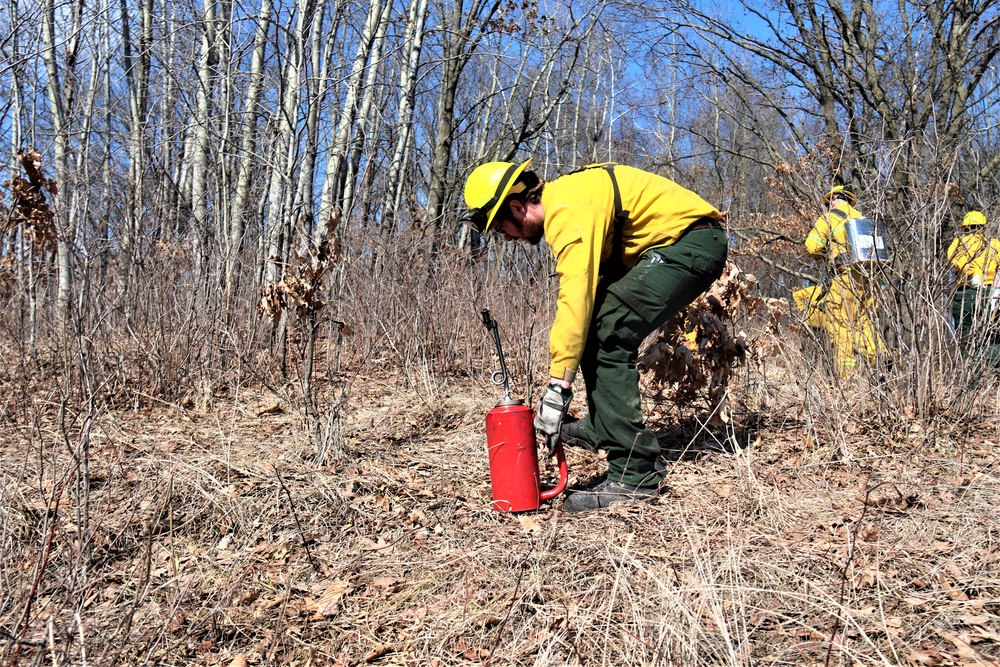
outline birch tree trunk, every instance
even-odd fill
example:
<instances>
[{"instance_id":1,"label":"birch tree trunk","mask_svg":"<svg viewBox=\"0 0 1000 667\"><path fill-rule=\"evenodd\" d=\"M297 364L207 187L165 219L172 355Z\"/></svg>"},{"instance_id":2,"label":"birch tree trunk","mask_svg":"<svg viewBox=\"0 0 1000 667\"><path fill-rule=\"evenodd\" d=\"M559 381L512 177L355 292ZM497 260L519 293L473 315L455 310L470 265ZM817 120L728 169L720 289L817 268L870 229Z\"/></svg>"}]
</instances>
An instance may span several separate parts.
<instances>
[{"instance_id":1,"label":"birch tree trunk","mask_svg":"<svg viewBox=\"0 0 1000 667\"><path fill-rule=\"evenodd\" d=\"M221 18L218 23L216 52L219 56L215 68L217 84L215 117L219 119L213 131L216 158L213 162L215 166L214 190L210 198L219 204L214 208L212 243L208 247L211 251L210 272L213 286L224 287L226 280L226 274L229 243L232 233L232 209L228 204L231 200L234 171L232 167L233 156L237 153L235 146L237 140L236 98L244 97L234 78L234 69L239 65L234 63L234 38L233 27L237 20L233 0L219 0ZM228 304L227 291L214 289L210 291L213 301L221 297Z\"/></svg>"},{"instance_id":2,"label":"birch tree trunk","mask_svg":"<svg viewBox=\"0 0 1000 667\"><path fill-rule=\"evenodd\" d=\"M119 290L124 293L134 284L142 263L141 230L144 207L146 162L145 136L148 117L149 79L151 64L150 50L152 41L152 0L142 0L139 4L139 41L137 47L133 42L129 17L131 9L127 0L120 0L120 10L123 62L128 90L129 112L128 142L130 190L125 207L124 228L120 236L123 268L121 273Z\"/></svg>"},{"instance_id":3,"label":"birch tree trunk","mask_svg":"<svg viewBox=\"0 0 1000 667\"><path fill-rule=\"evenodd\" d=\"M288 213L292 196L291 181L295 163L296 147L293 138L298 122L298 108L301 97L301 79L304 62L304 52L312 27L312 13L315 6L313 0L299 0L296 27L284 76L284 93L278 113L278 124L274 144L275 163L271 169L268 193L268 207L265 222L266 245L264 283L273 283L281 279L287 259L288 243Z\"/></svg>"},{"instance_id":4,"label":"birch tree trunk","mask_svg":"<svg viewBox=\"0 0 1000 667\"><path fill-rule=\"evenodd\" d=\"M37 325L36 303L37 287L31 262L32 255L23 221L18 223L17 228L8 232L7 243L3 249L5 258L12 255L16 264L16 275L18 284L26 285L27 312L27 339L32 352L36 341ZM25 95L25 68L22 63L25 58L21 51L19 31L13 30L10 35L10 43L12 84L10 89L11 101L11 127L9 133L11 156L15 156L22 145L23 133L21 121ZM8 0L6 4L10 17L19 16L18 0ZM16 159L12 157L10 161L12 170L18 168Z\"/></svg>"},{"instance_id":5,"label":"birch tree trunk","mask_svg":"<svg viewBox=\"0 0 1000 667\"><path fill-rule=\"evenodd\" d=\"M208 164L211 130L209 123L211 96L214 78L213 69L217 61L216 43L217 33L215 0L204 0L201 25L202 31L202 44L196 97L195 120L191 161L191 191L192 233L194 257L194 276L199 286L207 284L208 254L210 232L209 227L207 193Z\"/></svg>"},{"instance_id":6,"label":"birch tree trunk","mask_svg":"<svg viewBox=\"0 0 1000 667\"><path fill-rule=\"evenodd\" d=\"M428 0L411 0L403 46L403 57L400 65L398 115L395 127L395 143L389 166L387 177L387 196L382 206L382 220L375 260L377 271L392 235L398 210L401 205L404 188L404 166L407 162L411 143L414 104L416 93L417 76L425 32L424 28L428 12Z\"/></svg>"},{"instance_id":7,"label":"birch tree trunk","mask_svg":"<svg viewBox=\"0 0 1000 667\"><path fill-rule=\"evenodd\" d=\"M386 3L382 9L382 13L378 20L378 28L373 42L372 51L363 88L363 93L349 157L344 181L342 203L341 207L345 218L349 217L352 206L355 188L355 181L359 167L363 148L367 138L368 121L371 114L376 85L376 78L380 69L381 55L386 33L392 3Z\"/></svg>"},{"instance_id":8,"label":"birch tree trunk","mask_svg":"<svg viewBox=\"0 0 1000 667\"><path fill-rule=\"evenodd\" d=\"M239 264L246 227L246 206L249 195L251 175L255 163L254 157L258 140L257 127L258 107L263 86L264 62L274 0L262 0L257 17L247 93L243 108L240 133L239 163L232 207L225 266L225 287L226 301L229 302L235 288L235 275Z\"/></svg>"},{"instance_id":9,"label":"birch tree trunk","mask_svg":"<svg viewBox=\"0 0 1000 667\"><path fill-rule=\"evenodd\" d=\"M190 183L187 176L190 170L185 160L188 154L187 146L191 132L187 117L176 113L182 84L176 77L167 76L154 103L157 117L162 118L158 133L162 139L155 148L155 160L160 164L158 186L160 200L157 213L151 222L153 226L152 240L172 240L182 230L187 228L190 209ZM178 43L179 26L171 12L171 4L163 7L164 34L161 42L165 53L163 68L171 72L183 66Z\"/></svg>"},{"instance_id":10,"label":"birch tree trunk","mask_svg":"<svg viewBox=\"0 0 1000 667\"><path fill-rule=\"evenodd\" d=\"M359 101L365 68L368 62L375 36L379 29L383 14L383 0L371 0L367 20L361 36L349 79L342 111L338 119L336 132L329 147L327 166L322 191L319 211L321 220L326 220L333 214L334 206L338 204L342 191L344 161L350 144L351 134L358 113Z\"/></svg>"},{"instance_id":11,"label":"birch tree trunk","mask_svg":"<svg viewBox=\"0 0 1000 667\"><path fill-rule=\"evenodd\" d=\"M324 29L325 0L319 0L314 16L309 42L309 58L311 75L305 84L308 103L304 131L305 138L295 196L292 206L292 219L301 233L299 238L304 245L312 238L315 227L313 212L313 196L315 165L318 151L318 138L321 112L326 93L326 78L328 74L328 61L324 60L321 37ZM339 13L339 8L334 9L334 21ZM335 23L331 29L337 29Z\"/></svg>"},{"instance_id":12,"label":"birch tree trunk","mask_svg":"<svg viewBox=\"0 0 1000 667\"><path fill-rule=\"evenodd\" d=\"M58 326L63 327L68 321L72 285L71 262L72 245L75 234L69 213L69 194L72 190L69 167L70 117L75 103L75 68L82 16L83 0L73 0L69 36L65 41L64 74L62 78L56 52L55 14L54 0L44 0L42 9L43 29L43 58L47 76L46 91L53 124L55 152L55 173L58 186L54 207L57 223L57 237L56 260L57 276L56 315Z\"/></svg>"}]
</instances>

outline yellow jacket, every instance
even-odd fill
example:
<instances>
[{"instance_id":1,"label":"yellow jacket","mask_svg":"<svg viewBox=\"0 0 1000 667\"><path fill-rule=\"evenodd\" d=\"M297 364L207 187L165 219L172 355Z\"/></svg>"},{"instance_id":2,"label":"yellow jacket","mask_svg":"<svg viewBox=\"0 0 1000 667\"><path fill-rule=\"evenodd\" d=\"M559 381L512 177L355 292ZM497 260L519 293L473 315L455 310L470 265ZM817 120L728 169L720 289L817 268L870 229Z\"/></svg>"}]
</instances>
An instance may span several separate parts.
<instances>
[{"instance_id":1,"label":"yellow jacket","mask_svg":"<svg viewBox=\"0 0 1000 667\"><path fill-rule=\"evenodd\" d=\"M614 192L609 174L602 168L592 168L562 176L544 185L541 202L545 214L544 235L556 258L556 270L560 280L557 313L550 334L551 376L571 381L579 365L587 338L598 280L612 253L614 206ZM705 216L722 220L722 214L696 194L661 176L623 165L616 165L615 174L622 198L622 209L630 212L623 233L623 259L627 267L633 267L645 250L672 245L692 223Z\"/></svg>"},{"instance_id":2,"label":"yellow jacket","mask_svg":"<svg viewBox=\"0 0 1000 667\"><path fill-rule=\"evenodd\" d=\"M805 241L805 247L810 256L818 259L826 256L829 262L833 263L837 256L849 250L847 245L846 220L863 217L861 213L845 202L841 202L838 206L831 208L830 212L820 216L816 221L813 228Z\"/></svg>"},{"instance_id":3,"label":"yellow jacket","mask_svg":"<svg viewBox=\"0 0 1000 667\"><path fill-rule=\"evenodd\" d=\"M955 238L947 251L947 256L951 264L956 270L958 274L958 282L962 285L981 286L994 284L995 275L1000 267L1000 240L993 238L988 239L983 232L977 231Z\"/></svg>"}]
</instances>

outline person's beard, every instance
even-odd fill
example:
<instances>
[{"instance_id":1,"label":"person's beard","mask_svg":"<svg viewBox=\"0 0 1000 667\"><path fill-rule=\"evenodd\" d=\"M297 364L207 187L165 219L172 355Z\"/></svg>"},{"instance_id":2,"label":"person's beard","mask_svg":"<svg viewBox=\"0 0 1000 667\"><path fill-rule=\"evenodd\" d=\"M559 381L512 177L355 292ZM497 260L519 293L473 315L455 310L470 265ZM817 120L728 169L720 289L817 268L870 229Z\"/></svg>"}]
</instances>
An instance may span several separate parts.
<instances>
[{"instance_id":1,"label":"person's beard","mask_svg":"<svg viewBox=\"0 0 1000 667\"><path fill-rule=\"evenodd\" d=\"M544 225L541 223L532 224L532 223L525 222L522 227L523 239L534 246L538 245L544 236Z\"/></svg>"}]
</instances>

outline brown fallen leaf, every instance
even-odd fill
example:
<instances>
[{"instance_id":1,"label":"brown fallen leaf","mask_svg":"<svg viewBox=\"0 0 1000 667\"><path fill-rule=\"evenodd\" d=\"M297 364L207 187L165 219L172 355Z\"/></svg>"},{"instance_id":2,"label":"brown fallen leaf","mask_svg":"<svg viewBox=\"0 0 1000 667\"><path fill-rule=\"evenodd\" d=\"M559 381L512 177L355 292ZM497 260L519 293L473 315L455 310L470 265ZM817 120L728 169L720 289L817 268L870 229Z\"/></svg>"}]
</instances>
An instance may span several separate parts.
<instances>
[{"instance_id":1,"label":"brown fallen leaf","mask_svg":"<svg viewBox=\"0 0 1000 667\"><path fill-rule=\"evenodd\" d=\"M945 664L945 659L943 655L932 649L920 649L910 653L907 657L908 661L913 664L933 667Z\"/></svg>"},{"instance_id":2,"label":"brown fallen leaf","mask_svg":"<svg viewBox=\"0 0 1000 667\"><path fill-rule=\"evenodd\" d=\"M532 535L539 535L543 533L543 528L536 520L529 516L519 514L518 519L525 533Z\"/></svg>"},{"instance_id":3,"label":"brown fallen leaf","mask_svg":"<svg viewBox=\"0 0 1000 667\"><path fill-rule=\"evenodd\" d=\"M865 525L860 531L862 539L866 542L877 542L879 537L880 527L878 524L872 524L870 525Z\"/></svg>"},{"instance_id":4,"label":"brown fallen leaf","mask_svg":"<svg viewBox=\"0 0 1000 667\"><path fill-rule=\"evenodd\" d=\"M974 615L968 615L960 616L959 619L963 624L970 625L985 625L991 621L992 616L988 614Z\"/></svg>"},{"instance_id":5,"label":"brown fallen leaf","mask_svg":"<svg viewBox=\"0 0 1000 667\"><path fill-rule=\"evenodd\" d=\"M373 551L386 549L391 546L381 537L379 537L377 542L366 537L361 537L359 540L363 551Z\"/></svg>"},{"instance_id":6,"label":"brown fallen leaf","mask_svg":"<svg viewBox=\"0 0 1000 667\"><path fill-rule=\"evenodd\" d=\"M717 485L712 487L712 491L718 496L722 498L729 498L732 492L732 487L727 484L722 485Z\"/></svg>"},{"instance_id":7,"label":"brown fallen leaf","mask_svg":"<svg viewBox=\"0 0 1000 667\"><path fill-rule=\"evenodd\" d=\"M390 645L380 645L370 652L364 657L364 662L371 662L393 651L393 647Z\"/></svg>"},{"instance_id":8,"label":"brown fallen leaf","mask_svg":"<svg viewBox=\"0 0 1000 667\"><path fill-rule=\"evenodd\" d=\"M350 583L340 579L335 579L327 588L315 604L315 612L322 616L333 616L339 613L341 599L353 589Z\"/></svg>"},{"instance_id":9,"label":"brown fallen leaf","mask_svg":"<svg viewBox=\"0 0 1000 667\"><path fill-rule=\"evenodd\" d=\"M248 667L248 663L244 654L237 654L234 658L230 663L228 667Z\"/></svg>"},{"instance_id":10,"label":"brown fallen leaf","mask_svg":"<svg viewBox=\"0 0 1000 667\"><path fill-rule=\"evenodd\" d=\"M283 409L279 401L269 406L258 410L257 415L258 417L262 416L282 413Z\"/></svg>"},{"instance_id":11,"label":"brown fallen leaf","mask_svg":"<svg viewBox=\"0 0 1000 667\"><path fill-rule=\"evenodd\" d=\"M961 589L957 587L952 587L947 590L947 595L951 600L960 601L965 601L970 599L968 595Z\"/></svg>"},{"instance_id":12,"label":"brown fallen leaf","mask_svg":"<svg viewBox=\"0 0 1000 667\"><path fill-rule=\"evenodd\" d=\"M388 577L380 577L376 578L371 581L371 585L378 588L384 588L389 587L401 582L403 580L393 577L386 576Z\"/></svg>"},{"instance_id":13,"label":"brown fallen leaf","mask_svg":"<svg viewBox=\"0 0 1000 667\"><path fill-rule=\"evenodd\" d=\"M978 653L971 645L969 639L968 632L964 632L957 634L945 631L938 631L941 636L955 645L957 654L962 658L975 659L978 657Z\"/></svg>"},{"instance_id":14,"label":"brown fallen leaf","mask_svg":"<svg viewBox=\"0 0 1000 667\"><path fill-rule=\"evenodd\" d=\"M186 617L182 611L178 610L171 618L167 625L167 631L171 633L176 633L183 627L186 622Z\"/></svg>"},{"instance_id":15,"label":"brown fallen leaf","mask_svg":"<svg viewBox=\"0 0 1000 667\"><path fill-rule=\"evenodd\" d=\"M953 562L949 562L945 564L945 569L950 572L956 581L963 581L968 579L968 575L956 564Z\"/></svg>"},{"instance_id":16,"label":"brown fallen leaf","mask_svg":"<svg viewBox=\"0 0 1000 667\"><path fill-rule=\"evenodd\" d=\"M266 610L271 609L280 605L284 603L287 598L287 594L281 594L274 598L269 599L262 602L260 606L261 609Z\"/></svg>"}]
</instances>

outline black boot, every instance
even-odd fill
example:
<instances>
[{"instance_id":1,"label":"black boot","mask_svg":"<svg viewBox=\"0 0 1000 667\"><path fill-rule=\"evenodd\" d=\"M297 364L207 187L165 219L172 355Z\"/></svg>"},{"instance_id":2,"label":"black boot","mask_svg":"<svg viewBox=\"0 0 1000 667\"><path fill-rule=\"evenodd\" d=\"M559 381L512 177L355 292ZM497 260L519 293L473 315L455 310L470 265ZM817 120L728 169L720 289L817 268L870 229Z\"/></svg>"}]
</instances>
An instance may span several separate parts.
<instances>
[{"instance_id":1,"label":"black boot","mask_svg":"<svg viewBox=\"0 0 1000 667\"><path fill-rule=\"evenodd\" d=\"M597 452L598 448L589 435L584 427L585 419L579 419L575 421L567 423L563 423L560 430L560 436L563 444L570 446L582 448L592 452Z\"/></svg>"},{"instance_id":2,"label":"black boot","mask_svg":"<svg viewBox=\"0 0 1000 667\"><path fill-rule=\"evenodd\" d=\"M658 496L658 487L639 487L606 480L590 489L573 492L563 503L563 507L570 512L579 512L607 507L615 502L624 501L652 502Z\"/></svg>"}]
</instances>

